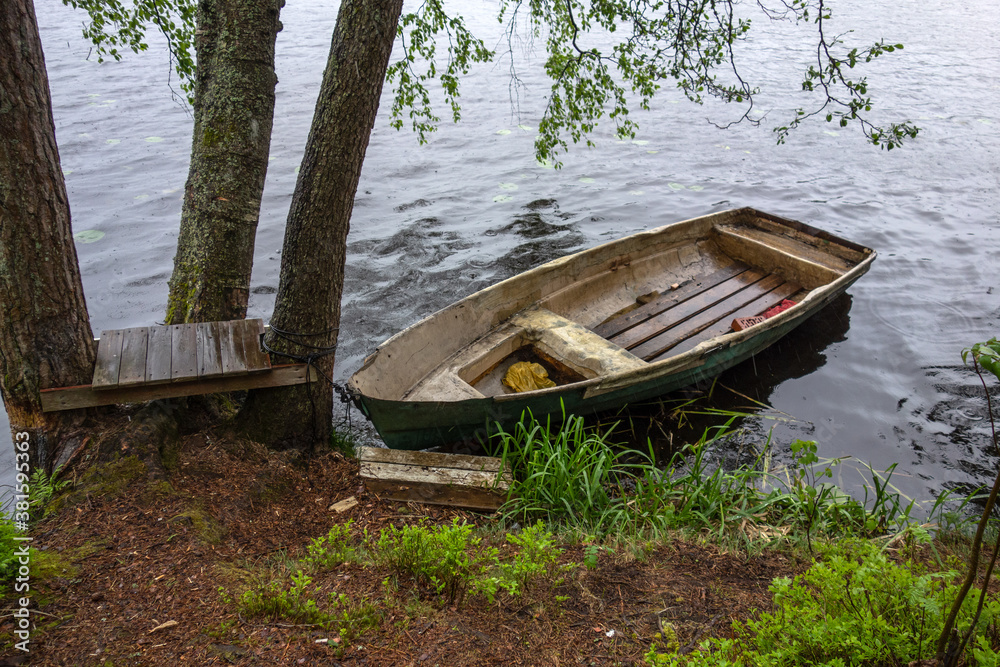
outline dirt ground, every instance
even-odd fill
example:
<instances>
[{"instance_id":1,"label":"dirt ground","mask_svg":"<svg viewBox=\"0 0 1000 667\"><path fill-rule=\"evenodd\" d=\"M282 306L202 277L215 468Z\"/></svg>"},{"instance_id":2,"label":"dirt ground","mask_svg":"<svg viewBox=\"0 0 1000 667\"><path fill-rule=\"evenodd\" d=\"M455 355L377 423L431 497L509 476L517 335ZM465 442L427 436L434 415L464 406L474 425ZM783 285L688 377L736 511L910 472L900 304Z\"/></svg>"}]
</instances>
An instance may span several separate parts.
<instances>
[{"instance_id":1,"label":"dirt ground","mask_svg":"<svg viewBox=\"0 0 1000 667\"><path fill-rule=\"evenodd\" d=\"M689 542L671 541L644 554L600 552L597 568L584 568L584 546L568 546L560 562L581 564L566 570L562 582L543 581L518 598L499 596L493 604L473 595L457 606L406 578L376 567L345 564L314 577L324 593L346 594L353 602L367 601L379 610L376 627L345 643L337 630L297 624L278 619L243 618L234 602L254 574L302 556L310 539L326 534L333 524L354 520L354 530L376 535L383 526L410 524L423 518L432 523L451 522L455 517L484 526L495 522L491 515L383 501L363 488L356 462L334 452L312 459L307 466L288 455L269 452L253 444L198 433L185 438L169 484L149 484L141 470L125 460L67 500L59 512L43 521L33 533L36 547L57 557L53 576L32 583L33 627L29 655L13 649L13 618L6 610L0 623L4 652L0 665L593 665L639 664L657 633L666 628L687 648L709 636L727 636L731 621L769 607L768 583L776 576L796 574L806 566L772 551L752 558ZM360 502L345 513L333 512L330 505L353 496ZM4 607L13 607L12 592L6 592Z\"/></svg>"}]
</instances>

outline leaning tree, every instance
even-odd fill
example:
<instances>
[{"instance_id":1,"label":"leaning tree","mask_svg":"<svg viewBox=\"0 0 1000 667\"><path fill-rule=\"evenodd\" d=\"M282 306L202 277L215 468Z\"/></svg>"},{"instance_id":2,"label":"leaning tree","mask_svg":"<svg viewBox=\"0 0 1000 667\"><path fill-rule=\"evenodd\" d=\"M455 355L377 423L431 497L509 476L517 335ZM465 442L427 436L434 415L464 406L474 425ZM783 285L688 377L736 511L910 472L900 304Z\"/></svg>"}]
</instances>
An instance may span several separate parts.
<instances>
[{"instance_id":1,"label":"leaning tree","mask_svg":"<svg viewBox=\"0 0 1000 667\"><path fill-rule=\"evenodd\" d=\"M4 0L0 5L0 309L0 389L16 443L28 442L27 455L31 466L49 470L69 458L83 438L78 429L82 416L79 411L42 413L39 393L42 388L86 384L93 371L95 351L70 222L70 210L56 143L49 88L32 0Z\"/></svg>"}]
</instances>

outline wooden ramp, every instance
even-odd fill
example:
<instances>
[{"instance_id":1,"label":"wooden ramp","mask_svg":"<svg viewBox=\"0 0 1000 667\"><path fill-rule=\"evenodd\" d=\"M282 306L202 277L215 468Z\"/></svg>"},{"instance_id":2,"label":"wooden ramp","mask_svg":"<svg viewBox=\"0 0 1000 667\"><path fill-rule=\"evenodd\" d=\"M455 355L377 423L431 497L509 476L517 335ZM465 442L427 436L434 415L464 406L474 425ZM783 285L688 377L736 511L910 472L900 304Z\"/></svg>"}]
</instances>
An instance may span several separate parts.
<instances>
[{"instance_id":1,"label":"wooden ramp","mask_svg":"<svg viewBox=\"0 0 1000 667\"><path fill-rule=\"evenodd\" d=\"M799 285L786 281L776 274L769 274L736 262L711 275L679 286L662 294L653 294L646 303L596 326L593 331L648 362L655 362L683 352L694 347L699 343L729 331L733 319L756 316L802 290Z\"/></svg>"},{"instance_id":2,"label":"wooden ramp","mask_svg":"<svg viewBox=\"0 0 1000 667\"><path fill-rule=\"evenodd\" d=\"M260 342L265 329L261 319L145 327L103 331L99 342L93 380L91 385L41 390L43 412L54 411L248 389L298 384L317 379L316 373L303 364L272 366Z\"/></svg>"},{"instance_id":3,"label":"wooden ramp","mask_svg":"<svg viewBox=\"0 0 1000 667\"><path fill-rule=\"evenodd\" d=\"M505 502L511 479L509 473L501 473L500 459L488 457L364 447L358 447L356 451L361 467L360 474L367 488L382 499L454 506L480 510L494 511Z\"/></svg>"}]
</instances>

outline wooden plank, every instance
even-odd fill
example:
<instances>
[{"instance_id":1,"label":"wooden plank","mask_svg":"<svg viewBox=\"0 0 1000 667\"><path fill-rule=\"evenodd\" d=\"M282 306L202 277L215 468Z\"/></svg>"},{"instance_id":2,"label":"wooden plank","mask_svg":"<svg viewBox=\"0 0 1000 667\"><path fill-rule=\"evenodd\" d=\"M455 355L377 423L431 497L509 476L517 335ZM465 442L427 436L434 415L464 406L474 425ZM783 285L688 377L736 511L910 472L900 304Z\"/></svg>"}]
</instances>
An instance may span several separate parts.
<instances>
[{"instance_id":1,"label":"wooden plank","mask_svg":"<svg viewBox=\"0 0 1000 667\"><path fill-rule=\"evenodd\" d=\"M221 366L224 375L246 375L248 371L242 335L237 335L236 328L241 321L218 322Z\"/></svg>"},{"instance_id":2,"label":"wooden plank","mask_svg":"<svg viewBox=\"0 0 1000 667\"><path fill-rule=\"evenodd\" d=\"M506 500L506 496L481 488L431 484L412 485L400 482L365 479L364 482L367 489L382 499L403 502L415 502L456 507L491 512L496 511Z\"/></svg>"},{"instance_id":3,"label":"wooden plank","mask_svg":"<svg viewBox=\"0 0 1000 667\"><path fill-rule=\"evenodd\" d=\"M223 377L220 343L220 322L203 322L195 324L196 338L198 378L202 380Z\"/></svg>"},{"instance_id":4,"label":"wooden plank","mask_svg":"<svg viewBox=\"0 0 1000 667\"><path fill-rule=\"evenodd\" d=\"M197 378L198 374L197 351L197 341L196 326L192 324L182 324L171 327L171 380L177 382L186 382Z\"/></svg>"},{"instance_id":5,"label":"wooden plank","mask_svg":"<svg viewBox=\"0 0 1000 667\"><path fill-rule=\"evenodd\" d=\"M307 372L311 382L319 381L320 377L314 370L310 371L307 364L273 366L270 372L205 380L195 380L148 386L144 385L127 388L110 388L96 391L92 385L41 390L41 401L44 412L83 408L105 405L142 402L167 398L300 384L307 383Z\"/></svg>"},{"instance_id":6,"label":"wooden plank","mask_svg":"<svg viewBox=\"0 0 1000 667\"><path fill-rule=\"evenodd\" d=\"M166 383L171 381L171 368L172 336L173 326L151 326L149 330L145 367L145 385Z\"/></svg>"},{"instance_id":7,"label":"wooden plank","mask_svg":"<svg viewBox=\"0 0 1000 667\"><path fill-rule=\"evenodd\" d=\"M500 474L501 462L498 458L415 451L409 451L362 447L356 450L360 461L360 474L369 490L386 499L446 505L494 511L504 502L512 479L508 473Z\"/></svg>"},{"instance_id":8,"label":"wooden plank","mask_svg":"<svg viewBox=\"0 0 1000 667\"><path fill-rule=\"evenodd\" d=\"M603 323L592 329L595 333L609 339L640 323L665 311L684 301L733 277L749 269L745 264L738 262L721 269L705 277L700 277L682 285L677 289L666 293L655 299L618 317Z\"/></svg>"},{"instance_id":9,"label":"wooden plank","mask_svg":"<svg viewBox=\"0 0 1000 667\"><path fill-rule=\"evenodd\" d=\"M242 338L248 373L265 371L271 368L269 355L261 349L260 339L264 332L263 320L257 319L240 321L233 331Z\"/></svg>"},{"instance_id":10,"label":"wooden plank","mask_svg":"<svg viewBox=\"0 0 1000 667\"><path fill-rule=\"evenodd\" d=\"M504 490L509 486L505 480L497 480L498 474L494 472L451 468L442 468L418 466L404 466L368 461L360 464L360 477L388 481L395 481L410 484L426 483L492 489L495 484L497 489Z\"/></svg>"},{"instance_id":11,"label":"wooden plank","mask_svg":"<svg viewBox=\"0 0 1000 667\"><path fill-rule=\"evenodd\" d=\"M772 274L693 317L636 347L631 352L648 361L661 357L664 353L688 338L697 334L723 318L727 318L727 323L731 321L733 313L784 283L783 279L779 276Z\"/></svg>"},{"instance_id":12,"label":"wooden plank","mask_svg":"<svg viewBox=\"0 0 1000 667\"><path fill-rule=\"evenodd\" d=\"M613 342L635 353L633 349L650 339L658 336L688 319L724 300L762 279L764 274L756 270L748 270L694 296L680 304L610 339Z\"/></svg>"},{"instance_id":13,"label":"wooden plank","mask_svg":"<svg viewBox=\"0 0 1000 667\"><path fill-rule=\"evenodd\" d=\"M677 355L692 349L702 342L729 332L732 319L753 316L763 312L772 307L779 304L785 299L799 291L801 287L794 283L785 283L771 292L748 304L744 307L672 348L669 352L653 360L658 361L668 357Z\"/></svg>"},{"instance_id":14,"label":"wooden plank","mask_svg":"<svg viewBox=\"0 0 1000 667\"><path fill-rule=\"evenodd\" d=\"M445 468L453 468L471 470L478 470L495 473L500 470L501 462L499 458L491 457L404 450L388 449L373 447L357 447L355 452L360 462L367 462Z\"/></svg>"},{"instance_id":15,"label":"wooden plank","mask_svg":"<svg viewBox=\"0 0 1000 667\"><path fill-rule=\"evenodd\" d=\"M123 330L107 330L102 332L98 348L97 358L91 387L97 390L103 390L117 387L119 375L122 346L124 339Z\"/></svg>"},{"instance_id":16,"label":"wooden plank","mask_svg":"<svg viewBox=\"0 0 1000 667\"><path fill-rule=\"evenodd\" d=\"M148 327L125 329L121 357L118 385L120 387L143 384L145 380L146 362L148 335Z\"/></svg>"}]
</instances>

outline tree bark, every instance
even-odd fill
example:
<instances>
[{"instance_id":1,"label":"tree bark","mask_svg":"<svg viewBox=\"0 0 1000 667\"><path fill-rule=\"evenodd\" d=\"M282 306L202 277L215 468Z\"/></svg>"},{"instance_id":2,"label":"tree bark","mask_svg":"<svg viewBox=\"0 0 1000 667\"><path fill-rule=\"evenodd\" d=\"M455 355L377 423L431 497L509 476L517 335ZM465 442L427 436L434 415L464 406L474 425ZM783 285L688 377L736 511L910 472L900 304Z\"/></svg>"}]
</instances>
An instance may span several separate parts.
<instances>
[{"instance_id":1,"label":"tree bark","mask_svg":"<svg viewBox=\"0 0 1000 667\"><path fill-rule=\"evenodd\" d=\"M179 238L170 285L166 323L171 324L187 322L241 319L246 315L256 230L269 154L277 78L274 71L276 34L280 30L279 11L285 0L250 2L243 0L199 0L196 44L197 64L194 107L195 120L189 176L186 184Z\"/></svg>"},{"instance_id":2,"label":"tree bark","mask_svg":"<svg viewBox=\"0 0 1000 667\"><path fill-rule=\"evenodd\" d=\"M339 324L347 235L361 169L376 114L402 7L402 0L342 0L317 105L291 205L283 245L279 285L268 343L272 348L303 357L335 345ZM329 383L323 380L308 385L252 391L241 412L242 425L253 437L274 447L307 449L329 440L332 427L333 391ZM334 358L330 353L314 362L323 374L332 378ZM297 333L294 343L276 334L274 330Z\"/></svg>"},{"instance_id":3,"label":"tree bark","mask_svg":"<svg viewBox=\"0 0 1000 667\"><path fill-rule=\"evenodd\" d=\"M71 227L69 206L56 141L47 76L32 0L3 0L0 4L0 309L0 388L16 443L27 441L30 465L49 471L72 454L75 427L82 418L81 411L42 413L39 389L89 383L93 371L95 351Z\"/></svg>"}]
</instances>

